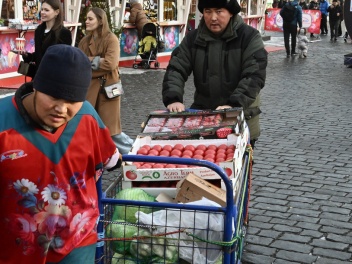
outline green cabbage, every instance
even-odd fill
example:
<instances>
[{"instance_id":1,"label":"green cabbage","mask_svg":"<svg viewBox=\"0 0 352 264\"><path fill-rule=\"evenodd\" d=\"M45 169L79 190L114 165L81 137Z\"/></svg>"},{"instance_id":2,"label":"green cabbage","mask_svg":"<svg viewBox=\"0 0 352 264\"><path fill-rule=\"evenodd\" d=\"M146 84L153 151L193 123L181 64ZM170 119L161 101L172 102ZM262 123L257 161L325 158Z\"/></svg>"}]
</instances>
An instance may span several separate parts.
<instances>
[{"instance_id":1,"label":"green cabbage","mask_svg":"<svg viewBox=\"0 0 352 264\"><path fill-rule=\"evenodd\" d=\"M136 220L135 214L138 210L147 214L152 212L154 210L150 207L145 207L124 205L114 206L114 211L112 219L114 220L117 219L123 219L128 222L132 223L136 223L137 219ZM152 202L156 201L155 198L143 190L138 188L128 188L118 192L116 196L114 197L118 200L123 200L144 201Z\"/></svg>"},{"instance_id":2,"label":"green cabbage","mask_svg":"<svg viewBox=\"0 0 352 264\"><path fill-rule=\"evenodd\" d=\"M112 260L111 258L111 264L136 264L139 262L136 262L128 258L132 258L131 257L127 255L124 255L116 253L113 256Z\"/></svg>"},{"instance_id":3,"label":"green cabbage","mask_svg":"<svg viewBox=\"0 0 352 264\"><path fill-rule=\"evenodd\" d=\"M110 223L110 224L106 226L106 237L109 238L130 238L138 231L138 227L129 225L124 220L118 219L113 221L117 222L121 222L121 224L117 223ZM109 245L111 249L115 252L120 253L124 253L129 250L131 241L129 240L117 240L113 241L109 241Z\"/></svg>"}]
</instances>

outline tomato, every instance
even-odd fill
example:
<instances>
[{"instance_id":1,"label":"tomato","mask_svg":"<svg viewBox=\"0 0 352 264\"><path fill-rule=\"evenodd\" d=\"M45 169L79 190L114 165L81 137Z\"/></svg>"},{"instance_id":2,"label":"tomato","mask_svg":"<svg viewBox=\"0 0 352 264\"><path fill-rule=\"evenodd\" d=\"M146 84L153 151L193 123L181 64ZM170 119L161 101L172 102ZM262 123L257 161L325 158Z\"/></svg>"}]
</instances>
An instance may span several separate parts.
<instances>
[{"instance_id":1,"label":"tomato","mask_svg":"<svg viewBox=\"0 0 352 264\"><path fill-rule=\"evenodd\" d=\"M170 145L165 145L165 147L164 145L162 149L167 151L172 152L170 151L174 148Z\"/></svg>"},{"instance_id":2,"label":"tomato","mask_svg":"<svg viewBox=\"0 0 352 264\"><path fill-rule=\"evenodd\" d=\"M136 166L137 169L144 164L142 163L144 162L133 162L133 165Z\"/></svg>"},{"instance_id":3,"label":"tomato","mask_svg":"<svg viewBox=\"0 0 352 264\"><path fill-rule=\"evenodd\" d=\"M216 157L216 163L224 162L226 160L224 158Z\"/></svg>"},{"instance_id":4,"label":"tomato","mask_svg":"<svg viewBox=\"0 0 352 264\"><path fill-rule=\"evenodd\" d=\"M196 149L193 154L196 155L202 155L203 157L204 153L204 150L198 149Z\"/></svg>"},{"instance_id":5,"label":"tomato","mask_svg":"<svg viewBox=\"0 0 352 264\"><path fill-rule=\"evenodd\" d=\"M205 160L206 160L213 163L214 161L214 159L212 158L205 158Z\"/></svg>"},{"instance_id":6,"label":"tomato","mask_svg":"<svg viewBox=\"0 0 352 264\"><path fill-rule=\"evenodd\" d=\"M213 154L208 154L204 156L204 158L205 160L210 159L214 160L215 159L215 155Z\"/></svg>"},{"instance_id":7,"label":"tomato","mask_svg":"<svg viewBox=\"0 0 352 264\"><path fill-rule=\"evenodd\" d=\"M231 176L232 172L233 171L229 168L224 168L225 171L228 176Z\"/></svg>"},{"instance_id":8,"label":"tomato","mask_svg":"<svg viewBox=\"0 0 352 264\"><path fill-rule=\"evenodd\" d=\"M189 166L182 164L177 164L176 167L179 168L186 168Z\"/></svg>"},{"instance_id":9,"label":"tomato","mask_svg":"<svg viewBox=\"0 0 352 264\"><path fill-rule=\"evenodd\" d=\"M126 175L127 178L131 180L135 180L137 178L137 174L133 171L127 171L125 175Z\"/></svg>"},{"instance_id":10,"label":"tomato","mask_svg":"<svg viewBox=\"0 0 352 264\"><path fill-rule=\"evenodd\" d=\"M229 148L226 150L226 154L234 153L234 150Z\"/></svg>"},{"instance_id":11,"label":"tomato","mask_svg":"<svg viewBox=\"0 0 352 264\"><path fill-rule=\"evenodd\" d=\"M159 154L160 153L156 150L154 149L150 149L152 150L149 150L148 155L151 156L149 155L154 156L158 156Z\"/></svg>"},{"instance_id":12,"label":"tomato","mask_svg":"<svg viewBox=\"0 0 352 264\"><path fill-rule=\"evenodd\" d=\"M145 148L140 148L137 152L137 154L142 155L147 155L148 154L148 150Z\"/></svg>"},{"instance_id":13,"label":"tomato","mask_svg":"<svg viewBox=\"0 0 352 264\"><path fill-rule=\"evenodd\" d=\"M152 168L152 164L148 163L143 164L140 168L141 169L148 169Z\"/></svg>"},{"instance_id":14,"label":"tomato","mask_svg":"<svg viewBox=\"0 0 352 264\"><path fill-rule=\"evenodd\" d=\"M144 148L149 151L151 149L150 145L144 145L140 148Z\"/></svg>"},{"instance_id":15,"label":"tomato","mask_svg":"<svg viewBox=\"0 0 352 264\"><path fill-rule=\"evenodd\" d=\"M182 157L183 158L191 158L191 156L183 154Z\"/></svg>"},{"instance_id":16,"label":"tomato","mask_svg":"<svg viewBox=\"0 0 352 264\"><path fill-rule=\"evenodd\" d=\"M218 146L218 150L221 149L227 150L225 149L227 149L227 145L226 144L222 144Z\"/></svg>"},{"instance_id":17,"label":"tomato","mask_svg":"<svg viewBox=\"0 0 352 264\"><path fill-rule=\"evenodd\" d=\"M166 150L164 150L164 149L160 151L159 156L163 156L168 157L170 156L170 152Z\"/></svg>"},{"instance_id":18,"label":"tomato","mask_svg":"<svg viewBox=\"0 0 352 264\"><path fill-rule=\"evenodd\" d=\"M217 153L216 155L216 159L220 158L225 159L227 157L225 153Z\"/></svg>"},{"instance_id":19,"label":"tomato","mask_svg":"<svg viewBox=\"0 0 352 264\"><path fill-rule=\"evenodd\" d=\"M181 150L177 149L173 149L170 154L173 155L178 156L176 157L180 157L182 154Z\"/></svg>"},{"instance_id":20,"label":"tomato","mask_svg":"<svg viewBox=\"0 0 352 264\"><path fill-rule=\"evenodd\" d=\"M190 157L191 157L193 156L193 152L191 150L185 149L182 154L182 155L186 155Z\"/></svg>"},{"instance_id":21,"label":"tomato","mask_svg":"<svg viewBox=\"0 0 352 264\"><path fill-rule=\"evenodd\" d=\"M191 145L186 145L184 148L184 150L188 150L192 151L192 154L195 150L195 146Z\"/></svg>"},{"instance_id":22,"label":"tomato","mask_svg":"<svg viewBox=\"0 0 352 264\"><path fill-rule=\"evenodd\" d=\"M226 151L225 149L220 149L218 148L216 153L219 154L220 153L224 153L225 155Z\"/></svg>"},{"instance_id":23,"label":"tomato","mask_svg":"<svg viewBox=\"0 0 352 264\"><path fill-rule=\"evenodd\" d=\"M164 167L167 168L176 168L176 165L174 164L168 164Z\"/></svg>"},{"instance_id":24,"label":"tomato","mask_svg":"<svg viewBox=\"0 0 352 264\"><path fill-rule=\"evenodd\" d=\"M207 148L205 145L201 144L201 145L196 146L196 150L199 150L197 149L205 151Z\"/></svg>"},{"instance_id":25,"label":"tomato","mask_svg":"<svg viewBox=\"0 0 352 264\"><path fill-rule=\"evenodd\" d=\"M206 155L210 154L215 155L216 151L212 149L207 149L204 153L204 155Z\"/></svg>"},{"instance_id":26,"label":"tomato","mask_svg":"<svg viewBox=\"0 0 352 264\"><path fill-rule=\"evenodd\" d=\"M234 150L235 148L235 146L234 145L231 145L227 146L227 149L231 149Z\"/></svg>"},{"instance_id":27,"label":"tomato","mask_svg":"<svg viewBox=\"0 0 352 264\"><path fill-rule=\"evenodd\" d=\"M154 168L164 168L165 166L165 165L160 163L156 163L151 167Z\"/></svg>"},{"instance_id":28,"label":"tomato","mask_svg":"<svg viewBox=\"0 0 352 264\"><path fill-rule=\"evenodd\" d=\"M233 153L231 154L227 154L226 159L227 160L232 160L234 157Z\"/></svg>"},{"instance_id":29,"label":"tomato","mask_svg":"<svg viewBox=\"0 0 352 264\"><path fill-rule=\"evenodd\" d=\"M162 149L162 147L160 145L155 145L151 148L158 151L159 153Z\"/></svg>"},{"instance_id":30,"label":"tomato","mask_svg":"<svg viewBox=\"0 0 352 264\"><path fill-rule=\"evenodd\" d=\"M192 157L195 159L203 159L203 155L200 155L196 154Z\"/></svg>"},{"instance_id":31,"label":"tomato","mask_svg":"<svg viewBox=\"0 0 352 264\"><path fill-rule=\"evenodd\" d=\"M214 145L209 145L207 148L207 150L211 150L209 149L213 150L217 150L217 147Z\"/></svg>"},{"instance_id":32,"label":"tomato","mask_svg":"<svg viewBox=\"0 0 352 264\"><path fill-rule=\"evenodd\" d=\"M182 144L176 144L173 148L174 151L175 149L178 150L183 151L184 147Z\"/></svg>"}]
</instances>

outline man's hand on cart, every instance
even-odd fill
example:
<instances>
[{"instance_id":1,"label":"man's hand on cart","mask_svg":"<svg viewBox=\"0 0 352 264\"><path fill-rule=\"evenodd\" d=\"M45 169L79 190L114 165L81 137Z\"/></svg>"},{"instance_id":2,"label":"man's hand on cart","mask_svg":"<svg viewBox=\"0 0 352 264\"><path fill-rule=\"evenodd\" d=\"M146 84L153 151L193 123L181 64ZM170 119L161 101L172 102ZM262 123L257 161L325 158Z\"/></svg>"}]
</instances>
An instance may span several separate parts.
<instances>
[{"instance_id":1,"label":"man's hand on cart","mask_svg":"<svg viewBox=\"0 0 352 264\"><path fill-rule=\"evenodd\" d=\"M215 109L217 110L221 110L223 109L234 108L232 106L228 105L221 105L223 106L219 106Z\"/></svg>"},{"instance_id":2,"label":"man's hand on cart","mask_svg":"<svg viewBox=\"0 0 352 264\"><path fill-rule=\"evenodd\" d=\"M176 103L169 104L167 107L167 109L171 112L181 112L185 111L185 107L184 104L183 104L179 102L174 102Z\"/></svg>"}]
</instances>

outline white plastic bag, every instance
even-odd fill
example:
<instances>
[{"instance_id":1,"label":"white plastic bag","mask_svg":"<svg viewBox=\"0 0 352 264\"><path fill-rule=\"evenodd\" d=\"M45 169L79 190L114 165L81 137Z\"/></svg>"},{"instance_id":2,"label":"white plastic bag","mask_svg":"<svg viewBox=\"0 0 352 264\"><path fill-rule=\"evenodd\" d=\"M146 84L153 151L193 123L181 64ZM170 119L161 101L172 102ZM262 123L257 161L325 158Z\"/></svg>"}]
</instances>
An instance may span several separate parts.
<instances>
[{"instance_id":1,"label":"white plastic bag","mask_svg":"<svg viewBox=\"0 0 352 264\"><path fill-rule=\"evenodd\" d=\"M158 229L153 233L165 233L177 231L181 228L187 228L186 231L196 236L209 241L223 241L224 221L224 215L210 212L192 211L181 209L170 209L166 210L161 210L148 214L138 211L136 214L139 224L152 225ZM215 263L222 253L220 246L205 243L196 239L194 240L184 232L168 235L165 237L174 238L173 242L178 242L180 259L181 258L191 263ZM202 200L188 203L186 204L221 207L220 205L203 197Z\"/></svg>"}]
</instances>

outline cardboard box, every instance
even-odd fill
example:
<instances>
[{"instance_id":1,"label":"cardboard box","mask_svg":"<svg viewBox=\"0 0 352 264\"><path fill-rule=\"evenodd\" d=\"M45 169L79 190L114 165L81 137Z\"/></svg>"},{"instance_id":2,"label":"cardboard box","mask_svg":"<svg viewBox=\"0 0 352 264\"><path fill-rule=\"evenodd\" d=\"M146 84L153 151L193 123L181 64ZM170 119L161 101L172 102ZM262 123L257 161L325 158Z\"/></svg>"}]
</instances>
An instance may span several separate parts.
<instances>
[{"instance_id":1,"label":"cardboard box","mask_svg":"<svg viewBox=\"0 0 352 264\"><path fill-rule=\"evenodd\" d=\"M242 138L235 134L231 134L225 139L215 139L193 140L154 140L149 136L138 136L134 143L132 148L129 154L133 154L136 155L138 150L144 145L151 145L149 146L160 145L162 146L169 145L173 146L179 143L186 145L196 145L203 144L207 146L213 144L217 146L222 144L235 145L236 149L232 160L219 163L219 166L223 168L227 173L229 179L237 178L241 169L244 150L240 150L243 146L240 145ZM160 181L164 180L167 181L182 180L190 173L195 174L205 179L217 179L221 177L214 171L205 167L171 168L161 168L139 169L130 162L123 162L123 173L124 181Z\"/></svg>"},{"instance_id":2,"label":"cardboard box","mask_svg":"<svg viewBox=\"0 0 352 264\"><path fill-rule=\"evenodd\" d=\"M177 193L175 199L176 202L186 203L200 200L204 197L217 203L222 206L226 206L226 191L220 188L219 188L205 180L191 173L184 179L177 184Z\"/></svg>"},{"instance_id":3,"label":"cardboard box","mask_svg":"<svg viewBox=\"0 0 352 264\"><path fill-rule=\"evenodd\" d=\"M155 111L150 113L146 121L142 126L141 135L148 135L154 139L164 139L191 138L195 139L204 138L219 138L217 132L220 128L231 128L233 133L239 134L243 132L244 116L242 108L229 108L231 109L215 110L199 110L187 111L176 113L171 113L165 110Z\"/></svg>"}]
</instances>

